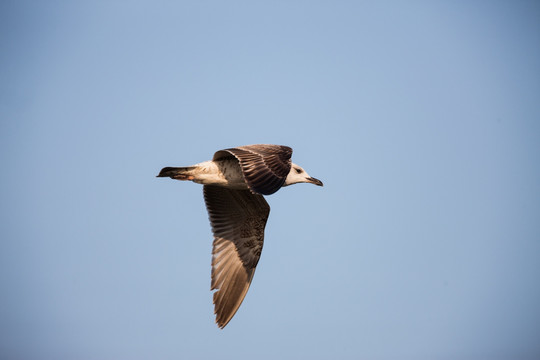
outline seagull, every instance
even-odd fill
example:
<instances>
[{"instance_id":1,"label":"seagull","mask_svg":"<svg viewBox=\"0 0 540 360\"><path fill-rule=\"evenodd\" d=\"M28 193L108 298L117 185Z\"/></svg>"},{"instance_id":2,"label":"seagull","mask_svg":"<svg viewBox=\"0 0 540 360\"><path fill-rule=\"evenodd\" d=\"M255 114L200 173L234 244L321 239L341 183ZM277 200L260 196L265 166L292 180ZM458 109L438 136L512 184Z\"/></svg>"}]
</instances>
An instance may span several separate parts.
<instances>
[{"instance_id":1,"label":"seagull","mask_svg":"<svg viewBox=\"0 0 540 360\"><path fill-rule=\"evenodd\" d=\"M247 293L262 251L265 226L271 209L262 195L270 195L276 192L282 187L298 183L309 183L323 187L322 181L312 177L301 167L291 162L292 150L289 146L257 144L237 147L216 151L212 160L185 167L164 167L156 177L168 177L178 180L192 181L203 185L204 198L214 236L212 255L211 290L217 290L212 294L217 327L223 329L236 313Z\"/></svg>"}]
</instances>

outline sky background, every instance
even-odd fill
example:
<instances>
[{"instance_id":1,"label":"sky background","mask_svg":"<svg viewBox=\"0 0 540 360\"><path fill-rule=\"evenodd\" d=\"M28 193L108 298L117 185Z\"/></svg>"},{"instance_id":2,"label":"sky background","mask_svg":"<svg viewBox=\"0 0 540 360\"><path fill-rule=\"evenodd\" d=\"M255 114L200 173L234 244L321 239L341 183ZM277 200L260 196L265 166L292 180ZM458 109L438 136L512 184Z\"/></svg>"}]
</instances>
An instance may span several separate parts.
<instances>
[{"instance_id":1,"label":"sky background","mask_svg":"<svg viewBox=\"0 0 540 360\"><path fill-rule=\"evenodd\" d=\"M2 168L0 192L0 358L5 359L309 359L539 359L540 350L540 4L536 1L87 1L1 1L0 8L0 157ZM210 288L211 233L200 185L154 178L163 166L185 166L207 160L219 149L255 143L285 144L294 148L293 160L326 185L322 188L304 184L288 187L267 198L272 209L266 231L265 246L250 291L235 317L223 331L215 326Z\"/></svg>"}]
</instances>

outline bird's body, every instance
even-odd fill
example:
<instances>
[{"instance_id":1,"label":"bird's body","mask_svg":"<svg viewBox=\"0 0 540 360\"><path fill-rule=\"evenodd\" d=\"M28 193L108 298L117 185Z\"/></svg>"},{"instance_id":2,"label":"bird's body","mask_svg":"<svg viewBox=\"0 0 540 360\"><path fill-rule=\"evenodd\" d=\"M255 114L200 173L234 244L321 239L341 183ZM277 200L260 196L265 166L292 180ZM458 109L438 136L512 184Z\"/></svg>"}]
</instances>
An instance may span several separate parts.
<instances>
[{"instance_id":1,"label":"bird's body","mask_svg":"<svg viewBox=\"0 0 540 360\"><path fill-rule=\"evenodd\" d=\"M199 163L192 166L181 168L164 168L162 172L172 173L170 177L179 180L190 180L196 183L204 185L211 185L220 186L232 189L243 190L249 189L243 177L243 176L237 160L230 158L232 159L226 159L214 161L211 160ZM160 175L161 176L169 176L167 175Z\"/></svg>"},{"instance_id":2,"label":"bird's body","mask_svg":"<svg viewBox=\"0 0 540 360\"><path fill-rule=\"evenodd\" d=\"M214 294L216 321L219 327L223 328L236 313L248 290L263 247L264 231L270 208L262 195L269 195L277 191L282 187L302 182L323 186L321 181L311 177L299 166L291 162L292 149L286 146L272 145L249 145L217 151L212 160L185 167L167 167L162 169L157 177L168 177L179 180L187 180L204 185L204 197L214 235L212 263L211 290L217 290Z\"/></svg>"}]
</instances>

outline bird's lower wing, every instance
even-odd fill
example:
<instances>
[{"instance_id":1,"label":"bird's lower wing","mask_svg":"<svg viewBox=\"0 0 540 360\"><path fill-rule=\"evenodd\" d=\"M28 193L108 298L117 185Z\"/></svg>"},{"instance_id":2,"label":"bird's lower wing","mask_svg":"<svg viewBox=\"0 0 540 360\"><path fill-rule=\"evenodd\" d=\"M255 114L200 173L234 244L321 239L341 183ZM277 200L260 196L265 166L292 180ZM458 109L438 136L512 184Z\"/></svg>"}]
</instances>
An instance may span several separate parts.
<instances>
[{"instance_id":1,"label":"bird's lower wing","mask_svg":"<svg viewBox=\"0 0 540 360\"><path fill-rule=\"evenodd\" d=\"M262 250L264 237L264 230L270 209L263 196L252 193L248 190L234 190L218 186L204 185L204 196L214 236L212 259L211 290L217 290L213 296L217 324L221 328L225 327L235 314L242 302L250 286Z\"/></svg>"}]
</instances>

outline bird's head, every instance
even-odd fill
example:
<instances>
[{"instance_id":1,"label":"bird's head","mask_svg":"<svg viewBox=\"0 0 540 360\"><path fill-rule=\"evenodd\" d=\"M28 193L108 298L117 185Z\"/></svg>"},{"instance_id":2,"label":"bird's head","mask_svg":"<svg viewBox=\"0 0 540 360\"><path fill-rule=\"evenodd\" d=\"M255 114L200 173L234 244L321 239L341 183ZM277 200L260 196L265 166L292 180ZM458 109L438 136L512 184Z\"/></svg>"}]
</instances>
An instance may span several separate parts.
<instances>
[{"instance_id":1,"label":"bird's head","mask_svg":"<svg viewBox=\"0 0 540 360\"><path fill-rule=\"evenodd\" d=\"M283 186L286 186L298 183L311 183L319 186L323 186L323 182L319 180L310 176L303 168L296 164L292 163L290 171L286 178L285 182Z\"/></svg>"}]
</instances>

